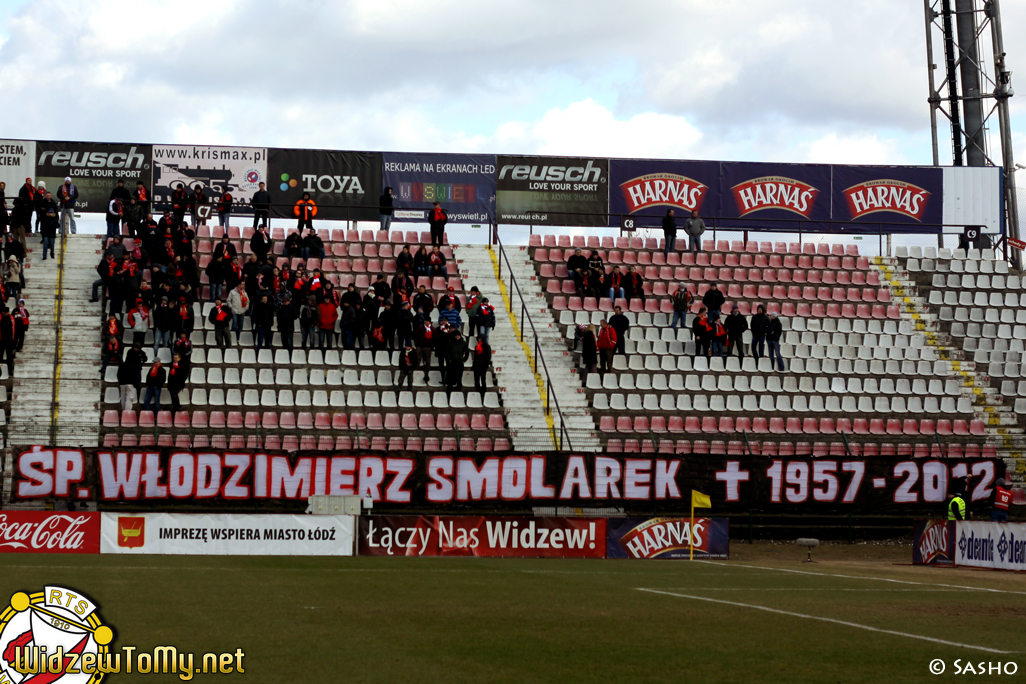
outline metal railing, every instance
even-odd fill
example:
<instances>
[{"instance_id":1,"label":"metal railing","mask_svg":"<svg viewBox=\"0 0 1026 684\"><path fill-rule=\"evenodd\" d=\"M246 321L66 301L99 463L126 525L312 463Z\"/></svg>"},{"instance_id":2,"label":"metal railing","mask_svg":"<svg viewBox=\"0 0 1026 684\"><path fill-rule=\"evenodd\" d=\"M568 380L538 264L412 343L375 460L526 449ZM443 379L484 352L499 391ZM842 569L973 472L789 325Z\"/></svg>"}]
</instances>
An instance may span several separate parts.
<instances>
[{"instance_id":1,"label":"metal railing","mask_svg":"<svg viewBox=\"0 0 1026 684\"><path fill-rule=\"evenodd\" d=\"M545 394L544 409L547 416L551 416L553 412L550 406L550 399L559 423L555 443L558 450L573 449L570 433L566 426L551 379L547 364L542 353L537 330L521 290L514 274L503 244L495 230L494 237L499 253L498 268L499 280L503 279L503 263L505 263L509 278L508 300L509 304L508 312L512 315L516 305L513 295L514 291L520 306L520 340L523 344L526 333L525 319L530 326L533 339L533 373L539 375L539 361L544 375L544 388Z\"/></svg>"}]
</instances>

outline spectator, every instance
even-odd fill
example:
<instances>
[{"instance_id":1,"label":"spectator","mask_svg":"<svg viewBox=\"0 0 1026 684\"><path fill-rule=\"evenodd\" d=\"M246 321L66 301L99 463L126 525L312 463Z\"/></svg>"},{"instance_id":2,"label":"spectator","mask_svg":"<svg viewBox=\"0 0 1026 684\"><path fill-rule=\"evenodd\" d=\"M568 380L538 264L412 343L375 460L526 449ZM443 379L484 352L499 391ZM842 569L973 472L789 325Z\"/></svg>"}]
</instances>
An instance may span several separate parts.
<instances>
[{"instance_id":1,"label":"spectator","mask_svg":"<svg viewBox=\"0 0 1026 684\"><path fill-rule=\"evenodd\" d=\"M150 214L150 207L148 190L142 180L138 180L136 184L136 189L132 197L140 208L144 217Z\"/></svg>"},{"instance_id":2,"label":"spectator","mask_svg":"<svg viewBox=\"0 0 1026 684\"><path fill-rule=\"evenodd\" d=\"M271 195L266 191L264 182L258 183L258 190L251 199L251 203L254 213L254 218L253 227L255 228L259 225L267 225L269 222L269 212L271 201Z\"/></svg>"},{"instance_id":3,"label":"spectator","mask_svg":"<svg viewBox=\"0 0 1026 684\"><path fill-rule=\"evenodd\" d=\"M122 338L123 332L121 324L117 321L117 315L110 313L108 319L101 331L101 339L105 341L111 337L116 337L120 340Z\"/></svg>"},{"instance_id":4,"label":"spectator","mask_svg":"<svg viewBox=\"0 0 1026 684\"><path fill-rule=\"evenodd\" d=\"M274 324L275 314L274 305L270 302L267 294L262 294L254 304L251 316L253 327L255 331L255 347L258 351L262 348L272 349L271 343L273 335L272 330Z\"/></svg>"},{"instance_id":5,"label":"spectator","mask_svg":"<svg viewBox=\"0 0 1026 684\"><path fill-rule=\"evenodd\" d=\"M697 210L692 210L691 215L685 222L684 228L688 236L689 244L689 250L693 253L697 253L702 251L701 240L706 228L704 220L699 217Z\"/></svg>"},{"instance_id":6,"label":"spectator","mask_svg":"<svg viewBox=\"0 0 1026 684\"><path fill-rule=\"evenodd\" d=\"M666 214L662 220L662 227L664 238L664 256L668 256L669 252L675 251L675 247L677 232L677 227L675 222L673 209L668 209Z\"/></svg>"},{"instance_id":7,"label":"spectator","mask_svg":"<svg viewBox=\"0 0 1026 684\"><path fill-rule=\"evenodd\" d=\"M171 204L171 210L173 217L174 223L181 223L184 219L185 214L189 206L189 196L182 183L178 183L170 198Z\"/></svg>"},{"instance_id":8,"label":"spectator","mask_svg":"<svg viewBox=\"0 0 1026 684\"><path fill-rule=\"evenodd\" d=\"M608 323L607 319L603 319L600 324L600 328L597 340L597 349L599 353L600 369L600 374L604 374L612 371L613 359L618 340L616 332Z\"/></svg>"},{"instance_id":9,"label":"spectator","mask_svg":"<svg viewBox=\"0 0 1026 684\"><path fill-rule=\"evenodd\" d=\"M0 180L0 232L6 233L8 229L10 219L6 203L6 183Z\"/></svg>"},{"instance_id":10,"label":"spectator","mask_svg":"<svg viewBox=\"0 0 1026 684\"><path fill-rule=\"evenodd\" d=\"M250 248L253 253L257 255L258 260L264 260L271 251L273 246L272 241L269 234L269 230L266 225L261 224L250 239Z\"/></svg>"},{"instance_id":11,"label":"spectator","mask_svg":"<svg viewBox=\"0 0 1026 684\"><path fill-rule=\"evenodd\" d=\"M708 356L709 354L714 331L713 326L708 317L708 311L706 307L701 307L698 316L693 322L692 327L693 336L696 346L696 356Z\"/></svg>"},{"instance_id":12,"label":"spectator","mask_svg":"<svg viewBox=\"0 0 1026 684\"><path fill-rule=\"evenodd\" d=\"M122 345L121 340L115 336L110 336L102 343L101 350L101 377L105 374L106 368L111 365L117 365L120 360ZM0 332L0 340L2 340L2 332ZM0 360L2 360L2 354L0 354Z\"/></svg>"},{"instance_id":13,"label":"spectator","mask_svg":"<svg viewBox=\"0 0 1026 684\"><path fill-rule=\"evenodd\" d=\"M615 265L612 271L608 276L605 283L608 287L609 298L614 302L618 298L624 298L625 294L623 286L623 275L620 269L619 265Z\"/></svg>"},{"instance_id":14,"label":"spectator","mask_svg":"<svg viewBox=\"0 0 1026 684\"><path fill-rule=\"evenodd\" d=\"M712 319L712 326L713 328L711 342L711 354L725 359L725 346L727 338L727 332L720 318Z\"/></svg>"},{"instance_id":15,"label":"spectator","mask_svg":"<svg viewBox=\"0 0 1026 684\"><path fill-rule=\"evenodd\" d=\"M452 391L456 390L463 392L462 380L464 371L464 365L470 353L467 342L458 328L457 328L448 344L446 352L445 383L447 397L451 396Z\"/></svg>"},{"instance_id":16,"label":"spectator","mask_svg":"<svg viewBox=\"0 0 1026 684\"><path fill-rule=\"evenodd\" d=\"M401 344L405 345L414 343L414 335L416 324L416 318L413 313L409 302L403 302L396 315L396 332Z\"/></svg>"},{"instance_id":17,"label":"spectator","mask_svg":"<svg viewBox=\"0 0 1026 684\"><path fill-rule=\"evenodd\" d=\"M447 277L446 257L440 251L439 246L434 246L428 258L429 262L431 276L436 276Z\"/></svg>"},{"instance_id":18,"label":"spectator","mask_svg":"<svg viewBox=\"0 0 1026 684\"><path fill-rule=\"evenodd\" d=\"M605 266L601 256L597 250L590 250L587 262L588 268L597 273L603 275L605 274Z\"/></svg>"},{"instance_id":19,"label":"spectator","mask_svg":"<svg viewBox=\"0 0 1026 684\"><path fill-rule=\"evenodd\" d=\"M459 312L455 308L452 301L451 301L446 304L446 308L439 311L439 323L444 321L452 327L458 330L462 327L462 320Z\"/></svg>"},{"instance_id":20,"label":"spectator","mask_svg":"<svg viewBox=\"0 0 1026 684\"><path fill-rule=\"evenodd\" d=\"M106 214L106 221L107 227L106 236L108 239L121 234L120 226L123 219L124 209L123 205L120 199L112 197L108 202Z\"/></svg>"},{"instance_id":21,"label":"spectator","mask_svg":"<svg viewBox=\"0 0 1026 684\"><path fill-rule=\"evenodd\" d=\"M188 376L191 366L192 360L193 344L189 338L188 332L181 331L178 338L172 346L172 355L178 355L183 369L183 373Z\"/></svg>"},{"instance_id":22,"label":"spectator","mask_svg":"<svg viewBox=\"0 0 1026 684\"><path fill-rule=\"evenodd\" d=\"M629 319L624 315L620 306L614 306L614 316L609 318L609 324L615 332L617 337L616 346L616 354L625 355L625 343L630 324Z\"/></svg>"},{"instance_id":23,"label":"spectator","mask_svg":"<svg viewBox=\"0 0 1026 684\"><path fill-rule=\"evenodd\" d=\"M220 197L217 203L217 208L219 223L221 227L228 228L233 204L233 197L227 187Z\"/></svg>"},{"instance_id":24,"label":"spectator","mask_svg":"<svg viewBox=\"0 0 1026 684\"><path fill-rule=\"evenodd\" d=\"M284 247L285 256L289 258L294 258L301 257L303 252L303 241L300 233L298 230L289 234L286 239Z\"/></svg>"},{"instance_id":25,"label":"spectator","mask_svg":"<svg viewBox=\"0 0 1026 684\"><path fill-rule=\"evenodd\" d=\"M462 311L462 306L458 297L456 296L454 287L450 286L445 293L439 299L437 303L437 307L440 311L444 310L449 303L452 303L455 310L458 313Z\"/></svg>"},{"instance_id":26,"label":"spectator","mask_svg":"<svg viewBox=\"0 0 1026 684\"><path fill-rule=\"evenodd\" d=\"M325 253L323 240L318 236L315 230L311 226L307 235L303 238L302 249L302 255L305 260L313 257L321 259L325 258Z\"/></svg>"},{"instance_id":27,"label":"spectator","mask_svg":"<svg viewBox=\"0 0 1026 684\"><path fill-rule=\"evenodd\" d=\"M769 323L769 318L766 314L764 305L760 304L757 308L757 313L752 317L751 324L752 337L751 348L752 354L756 362L765 354L765 345L766 333Z\"/></svg>"},{"instance_id":28,"label":"spectator","mask_svg":"<svg viewBox=\"0 0 1026 684\"><path fill-rule=\"evenodd\" d=\"M155 406L155 411L160 412L160 396L166 377L166 372L161 363L158 357L154 361L146 375L145 382L146 389L144 399L143 410L150 411L152 406Z\"/></svg>"},{"instance_id":29,"label":"spectator","mask_svg":"<svg viewBox=\"0 0 1026 684\"><path fill-rule=\"evenodd\" d=\"M432 246L442 246L444 239L444 229L448 219L447 214L441 207L440 202L434 202L433 208L429 213L429 220Z\"/></svg>"},{"instance_id":30,"label":"spectator","mask_svg":"<svg viewBox=\"0 0 1026 684\"><path fill-rule=\"evenodd\" d=\"M342 295L338 304L345 305L352 307L357 303L361 302L360 296L356 289L354 283L347 284L346 292ZM315 294L312 290L310 294Z\"/></svg>"},{"instance_id":31,"label":"spectator","mask_svg":"<svg viewBox=\"0 0 1026 684\"><path fill-rule=\"evenodd\" d=\"M129 235L135 237L141 233L141 230L147 219L147 213L145 209L145 204L136 199L135 195L131 195L127 202L123 204L123 223L128 227Z\"/></svg>"},{"instance_id":32,"label":"spectator","mask_svg":"<svg viewBox=\"0 0 1026 684\"><path fill-rule=\"evenodd\" d=\"M364 340L370 328L371 320L369 313L363 307L362 302L358 302L353 306L354 314L354 323L352 329L352 338L356 348L362 350L366 348Z\"/></svg>"},{"instance_id":33,"label":"spectator","mask_svg":"<svg viewBox=\"0 0 1026 684\"><path fill-rule=\"evenodd\" d=\"M582 387L586 384L589 373L597 371L597 355L596 340L593 326L581 324L578 328L577 337L575 340L575 349L578 338L581 342L582 346L582 356L581 381Z\"/></svg>"},{"instance_id":34,"label":"spectator","mask_svg":"<svg viewBox=\"0 0 1026 684\"><path fill-rule=\"evenodd\" d=\"M490 330L495 328L496 324L496 317L494 307L490 305L488 298L483 298L477 310L476 321L476 331L477 339L487 344L489 341Z\"/></svg>"},{"instance_id":35,"label":"spectator","mask_svg":"<svg viewBox=\"0 0 1026 684\"><path fill-rule=\"evenodd\" d=\"M179 399L179 394L184 388L187 378L187 373L182 365L181 358L178 354L173 354L171 364L168 370L167 380L168 390L172 403L172 411L177 412L181 410L181 405Z\"/></svg>"},{"instance_id":36,"label":"spectator","mask_svg":"<svg viewBox=\"0 0 1026 684\"><path fill-rule=\"evenodd\" d=\"M295 327L295 322L298 316L298 312L292 302L291 295L285 293L282 305L278 309L277 316L278 330L283 348L287 350L291 354L294 348L294 344L293 339Z\"/></svg>"},{"instance_id":37,"label":"spectator","mask_svg":"<svg viewBox=\"0 0 1026 684\"><path fill-rule=\"evenodd\" d=\"M322 301L318 306L318 311L319 345L321 350L332 349L333 345L334 329L339 317L338 309L333 301Z\"/></svg>"},{"instance_id":38,"label":"spectator","mask_svg":"<svg viewBox=\"0 0 1026 684\"><path fill-rule=\"evenodd\" d=\"M355 331L357 324L356 308L346 302L343 306L339 324L340 328L340 338L341 346L347 350L352 350L354 346Z\"/></svg>"},{"instance_id":39,"label":"spectator","mask_svg":"<svg viewBox=\"0 0 1026 684\"><path fill-rule=\"evenodd\" d=\"M418 326L415 334L416 340L416 345L420 362L424 375L425 383L427 383L428 375L430 368L432 350L434 346L434 332L430 320L425 320L422 324Z\"/></svg>"},{"instance_id":40,"label":"spectator","mask_svg":"<svg viewBox=\"0 0 1026 684\"><path fill-rule=\"evenodd\" d=\"M391 187L385 187L383 193L379 199L380 227L380 231L389 231L393 214L393 196Z\"/></svg>"},{"instance_id":41,"label":"spectator","mask_svg":"<svg viewBox=\"0 0 1026 684\"><path fill-rule=\"evenodd\" d=\"M38 180L33 205L36 215L36 229L41 231L41 227L42 219L46 209L46 196L47 192L45 182Z\"/></svg>"},{"instance_id":42,"label":"spectator","mask_svg":"<svg viewBox=\"0 0 1026 684\"><path fill-rule=\"evenodd\" d=\"M222 287L232 270L232 262L237 256L235 245L230 242L226 232L219 243L214 247L211 260L207 269L207 273L210 283L211 301L218 299L222 293Z\"/></svg>"},{"instance_id":43,"label":"spectator","mask_svg":"<svg viewBox=\"0 0 1026 684\"><path fill-rule=\"evenodd\" d=\"M16 335L15 346L15 351L20 352L23 347L25 335L30 325L30 318L29 313L25 305L25 299L18 299L17 306L14 311L13 315L17 323L19 323L20 327Z\"/></svg>"},{"instance_id":44,"label":"spectator","mask_svg":"<svg viewBox=\"0 0 1026 684\"><path fill-rule=\"evenodd\" d=\"M300 308L299 317L302 336L301 337L301 348L306 349L313 349L316 343L316 333L319 327L320 313L315 297L310 296L305 299L305 303Z\"/></svg>"},{"instance_id":45,"label":"spectator","mask_svg":"<svg viewBox=\"0 0 1026 684\"><path fill-rule=\"evenodd\" d=\"M170 304L168 297L164 296L153 314L154 334L154 345L153 350L156 355L159 347L163 346L170 347L175 337L176 323L180 323L180 319L178 319L177 312Z\"/></svg>"},{"instance_id":46,"label":"spectator","mask_svg":"<svg viewBox=\"0 0 1026 684\"><path fill-rule=\"evenodd\" d=\"M406 243L396 258L396 269L397 273L403 273L413 268L414 257L410 250L410 246Z\"/></svg>"},{"instance_id":47,"label":"spectator","mask_svg":"<svg viewBox=\"0 0 1026 684\"><path fill-rule=\"evenodd\" d=\"M430 262L426 248L420 247L413 257L413 271L418 276L428 276L430 273Z\"/></svg>"},{"instance_id":48,"label":"spectator","mask_svg":"<svg viewBox=\"0 0 1026 684\"><path fill-rule=\"evenodd\" d=\"M391 289L385 280L384 275L379 273L376 277L376 279L372 286L375 296L387 303L391 298Z\"/></svg>"},{"instance_id":49,"label":"spectator","mask_svg":"<svg viewBox=\"0 0 1026 684\"><path fill-rule=\"evenodd\" d=\"M134 345L126 351L123 365L127 364L130 368L134 370L134 384L136 392L136 401L143 396L142 389L142 370L147 361L145 353L142 350L142 345Z\"/></svg>"},{"instance_id":50,"label":"spectator","mask_svg":"<svg viewBox=\"0 0 1026 684\"><path fill-rule=\"evenodd\" d=\"M317 205L311 198L309 192L304 192L301 199L297 201L293 211L298 220L297 229L301 234L304 227L313 230L312 220L317 214Z\"/></svg>"},{"instance_id":51,"label":"spectator","mask_svg":"<svg viewBox=\"0 0 1026 684\"><path fill-rule=\"evenodd\" d=\"M783 331L781 322L778 320L776 312L769 312L769 321L766 328L766 338L771 368L774 364L774 357L776 357L776 364L781 373L785 370L784 362L781 354L780 345L780 340Z\"/></svg>"},{"instance_id":52,"label":"spectator","mask_svg":"<svg viewBox=\"0 0 1026 684\"><path fill-rule=\"evenodd\" d=\"M572 276L576 273L588 267L587 259L582 254L582 249L576 248L572 256L569 257L567 261L567 268L568 274Z\"/></svg>"},{"instance_id":53,"label":"spectator","mask_svg":"<svg viewBox=\"0 0 1026 684\"><path fill-rule=\"evenodd\" d=\"M68 218L71 234L76 234L77 230L74 214L75 209L79 195L78 189L72 182L71 177L66 177L63 184L58 189L57 198L61 208L60 223L63 229L64 222L66 216Z\"/></svg>"},{"instance_id":54,"label":"spectator","mask_svg":"<svg viewBox=\"0 0 1026 684\"><path fill-rule=\"evenodd\" d=\"M715 321L720 317L722 308L725 302L725 299L721 291L719 291L717 283L710 283L709 289L705 294L702 301L708 312L708 317L711 321Z\"/></svg>"},{"instance_id":55,"label":"spectator","mask_svg":"<svg viewBox=\"0 0 1026 684\"><path fill-rule=\"evenodd\" d=\"M47 258L46 254L49 253L51 259L55 258L54 252L56 236L60 221L58 208L50 193L46 191L41 207L40 214L41 218L40 229L42 241L43 262Z\"/></svg>"},{"instance_id":56,"label":"spectator","mask_svg":"<svg viewBox=\"0 0 1026 684\"><path fill-rule=\"evenodd\" d=\"M623 282L623 287L625 298L629 304L633 299L640 299L643 305L645 300L644 285L644 278L637 272L636 267L632 265L629 270Z\"/></svg>"},{"instance_id":57,"label":"spectator","mask_svg":"<svg viewBox=\"0 0 1026 684\"><path fill-rule=\"evenodd\" d=\"M22 246L23 251L27 249L26 234L31 225L32 205L30 201L20 196L14 198L10 220L14 239L18 241Z\"/></svg>"},{"instance_id":58,"label":"spectator","mask_svg":"<svg viewBox=\"0 0 1026 684\"><path fill-rule=\"evenodd\" d=\"M492 351L486 337L483 339L479 337L474 350L474 357L472 363L472 369L474 377L474 386L476 391L478 391L483 399L487 388L487 373L491 363Z\"/></svg>"},{"instance_id":59,"label":"spectator","mask_svg":"<svg viewBox=\"0 0 1026 684\"><path fill-rule=\"evenodd\" d=\"M14 233L7 233L4 239L3 252L5 257L15 256L20 263L23 263L25 255L25 249L21 242L16 239Z\"/></svg>"},{"instance_id":60,"label":"spectator","mask_svg":"<svg viewBox=\"0 0 1026 684\"><path fill-rule=\"evenodd\" d=\"M131 198L131 193L128 189L124 187L124 179L119 179L116 184L116 187L112 189L110 197L112 199L119 199L123 204L128 202Z\"/></svg>"},{"instance_id":61,"label":"spectator","mask_svg":"<svg viewBox=\"0 0 1026 684\"><path fill-rule=\"evenodd\" d=\"M227 349L232 347L229 329L233 313L230 306L225 305L220 297L215 298L215 305L208 315L208 321L214 326L215 338L215 344L221 349Z\"/></svg>"},{"instance_id":62,"label":"spectator","mask_svg":"<svg viewBox=\"0 0 1026 684\"><path fill-rule=\"evenodd\" d=\"M240 336L243 329L243 324L245 316L249 313L251 306L251 301L249 295L245 290L244 283L239 282L237 286L229 292L227 299L227 303L232 312L232 321L231 330L235 332L236 340L236 344L240 343Z\"/></svg>"},{"instance_id":63,"label":"spectator","mask_svg":"<svg viewBox=\"0 0 1026 684\"><path fill-rule=\"evenodd\" d=\"M399 354L399 359L398 363L399 371L397 386L401 387L405 381L407 385L407 390L412 392L413 386L413 374L418 365L418 359L417 354L412 344L407 343Z\"/></svg>"},{"instance_id":64,"label":"spectator","mask_svg":"<svg viewBox=\"0 0 1026 684\"><path fill-rule=\"evenodd\" d=\"M725 318L724 325L727 335L727 348L724 356L730 356L736 347L737 357L740 359L744 359L742 334L749 329L748 320L741 314L737 305L734 305L730 314Z\"/></svg>"},{"instance_id":65,"label":"spectator","mask_svg":"<svg viewBox=\"0 0 1026 684\"><path fill-rule=\"evenodd\" d=\"M141 371L141 367L137 361L130 361L127 354L125 359L118 367L117 376L117 380L119 387L119 400L122 411L128 411L132 409L137 399L137 388Z\"/></svg>"},{"instance_id":66,"label":"spectator","mask_svg":"<svg viewBox=\"0 0 1026 684\"><path fill-rule=\"evenodd\" d=\"M200 217L200 207L207 205L207 197L203 190L202 185L197 183L194 187L192 192L189 197L191 205L192 223L195 225L206 225L206 219Z\"/></svg>"},{"instance_id":67,"label":"spectator","mask_svg":"<svg viewBox=\"0 0 1026 684\"><path fill-rule=\"evenodd\" d=\"M133 332L133 343L144 344L146 335L150 328L150 312L148 308L142 300L138 299L128 313L128 324ZM163 308L167 310L166 299L161 302ZM156 354L156 341L154 347Z\"/></svg>"},{"instance_id":68,"label":"spectator","mask_svg":"<svg viewBox=\"0 0 1026 684\"><path fill-rule=\"evenodd\" d=\"M187 337L191 336L195 328L195 314L187 296L184 295L179 297L179 301L176 310L176 319L177 323L176 330L180 333L184 333ZM182 290L187 293L187 288Z\"/></svg>"},{"instance_id":69,"label":"spectator","mask_svg":"<svg viewBox=\"0 0 1026 684\"><path fill-rule=\"evenodd\" d=\"M599 289L601 288L601 283L595 274L589 269L585 267L575 273L575 279L578 294L582 297L597 297Z\"/></svg>"},{"instance_id":70,"label":"spectator","mask_svg":"<svg viewBox=\"0 0 1026 684\"><path fill-rule=\"evenodd\" d=\"M384 341L385 347L388 351L392 351L395 347L395 340L396 330L398 323L397 310L392 307L391 300L386 299L381 302L381 306L378 317L382 338Z\"/></svg>"},{"instance_id":71,"label":"spectator","mask_svg":"<svg viewBox=\"0 0 1026 684\"><path fill-rule=\"evenodd\" d=\"M684 282L679 282L678 287L671 298L673 309L673 316L670 327L675 330L679 321L681 328L686 327L686 316L694 300L692 296L686 287Z\"/></svg>"},{"instance_id":72,"label":"spectator","mask_svg":"<svg viewBox=\"0 0 1026 684\"><path fill-rule=\"evenodd\" d=\"M14 363L16 351L18 326L17 322L5 305L0 308L0 362L6 355L8 371L8 377L13 377Z\"/></svg>"},{"instance_id":73,"label":"spectator","mask_svg":"<svg viewBox=\"0 0 1026 684\"><path fill-rule=\"evenodd\" d=\"M22 270L21 265L16 256L12 254L7 259L3 271L3 276L8 292L8 296L18 298L20 287Z\"/></svg>"}]
</instances>

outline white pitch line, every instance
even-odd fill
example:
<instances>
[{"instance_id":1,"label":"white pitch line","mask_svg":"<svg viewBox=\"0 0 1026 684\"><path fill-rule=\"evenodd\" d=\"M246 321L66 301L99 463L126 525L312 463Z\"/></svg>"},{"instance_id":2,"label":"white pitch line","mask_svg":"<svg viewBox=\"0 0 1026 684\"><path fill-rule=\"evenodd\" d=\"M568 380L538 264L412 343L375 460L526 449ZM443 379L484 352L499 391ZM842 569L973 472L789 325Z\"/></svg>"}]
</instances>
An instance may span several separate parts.
<instances>
[{"instance_id":1,"label":"white pitch line","mask_svg":"<svg viewBox=\"0 0 1026 684\"><path fill-rule=\"evenodd\" d=\"M813 588L809 587L779 588L735 587L693 587L680 588L692 591L787 591L800 592L804 591L813 592L825 591L834 592L854 592L877 593L886 592L893 593L897 592L914 593L957 593L958 589L939 588L935 589L926 588L920 589L893 589L867 588L863 589L849 588ZM675 587L669 587L666 589L678 589Z\"/></svg>"},{"instance_id":2,"label":"white pitch line","mask_svg":"<svg viewBox=\"0 0 1026 684\"><path fill-rule=\"evenodd\" d=\"M856 576L839 574L804 571L792 569L757 566L703 560L698 562L729 567L735 567L800 574L821 577L831 577L862 580L868 580L912 585L941 587L964 590L1021 595L1026 595L1026 591L1017 591L941 583L920 582L868 576Z\"/></svg>"},{"instance_id":3,"label":"white pitch line","mask_svg":"<svg viewBox=\"0 0 1026 684\"><path fill-rule=\"evenodd\" d=\"M864 630L920 640L950 646L999 654L1010 654L1014 652L944 640L925 636L878 628L866 625L836 619L804 614L757 605L699 596L690 595L645 588L637 588L637 590L644 592L746 608L794 617L831 623Z\"/></svg>"}]
</instances>

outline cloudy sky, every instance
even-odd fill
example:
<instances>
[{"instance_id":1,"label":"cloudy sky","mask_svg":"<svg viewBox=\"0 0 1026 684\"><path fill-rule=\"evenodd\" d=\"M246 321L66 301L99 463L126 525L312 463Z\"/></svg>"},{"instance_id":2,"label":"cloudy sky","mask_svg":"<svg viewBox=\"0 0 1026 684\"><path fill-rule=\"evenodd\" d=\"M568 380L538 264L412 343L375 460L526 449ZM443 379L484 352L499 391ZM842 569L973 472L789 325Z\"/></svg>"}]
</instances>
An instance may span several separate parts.
<instances>
[{"instance_id":1,"label":"cloudy sky","mask_svg":"<svg viewBox=\"0 0 1026 684\"><path fill-rule=\"evenodd\" d=\"M920 0L485 0L131 0L0 0L0 81L4 92L0 118L4 137L416 151L472 151L744 160L927 164L931 162L923 9ZM1026 79L1026 19L1026 0L1004 0L1005 40L1013 73ZM1025 80L1012 117L1026 126ZM942 164L950 161L947 130L941 133ZM1026 136L1016 144L1026 160Z\"/></svg>"}]
</instances>

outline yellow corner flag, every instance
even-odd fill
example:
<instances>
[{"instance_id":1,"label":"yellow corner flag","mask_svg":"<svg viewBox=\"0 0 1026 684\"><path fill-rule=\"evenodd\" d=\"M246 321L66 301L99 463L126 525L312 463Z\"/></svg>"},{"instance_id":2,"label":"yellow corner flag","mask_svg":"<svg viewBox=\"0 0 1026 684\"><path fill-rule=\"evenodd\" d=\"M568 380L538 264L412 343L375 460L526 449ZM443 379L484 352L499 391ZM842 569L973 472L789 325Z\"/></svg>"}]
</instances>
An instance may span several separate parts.
<instances>
[{"instance_id":1,"label":"yellow corner flag","mask_svg":"<svg viewBox=\"0 0 1026 684\"><path fill-rule=\"evenodd\" d=\"M692 489L691 498L691 510L689 534L690 554L689 560L693 560L693 554L694 548L693 544L694 532L694 508L711 508L711 501L709 496Z\"/></svg>"}]
</instances>

